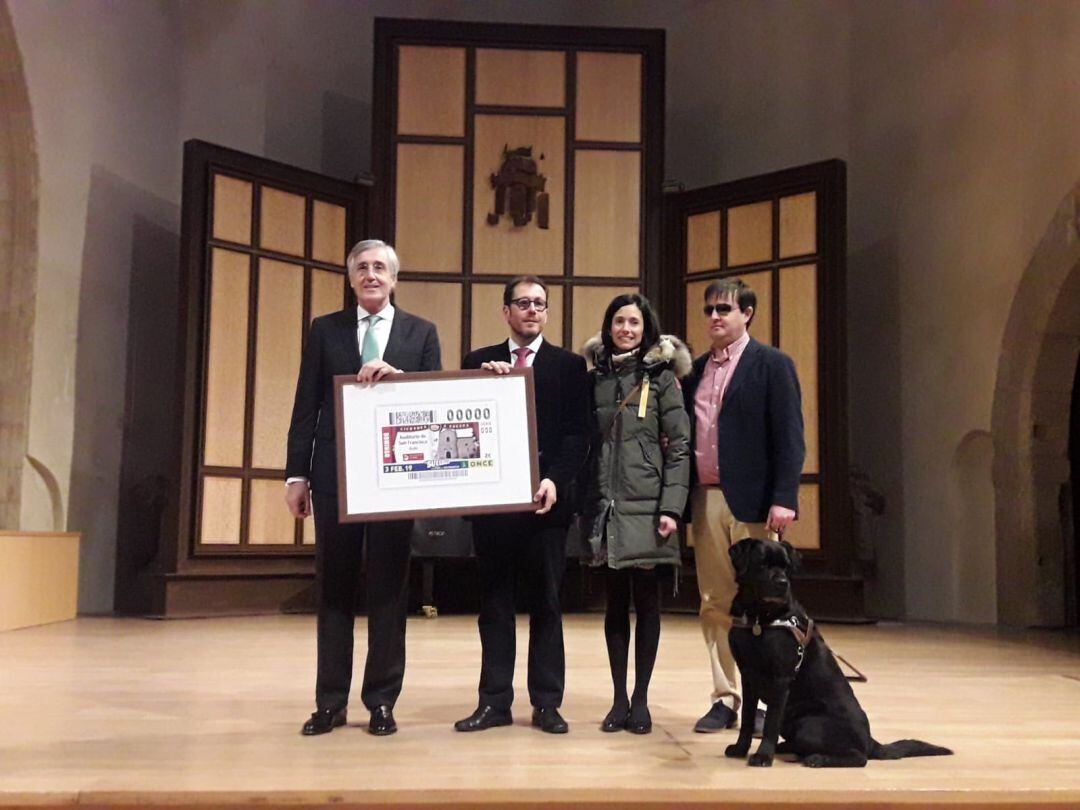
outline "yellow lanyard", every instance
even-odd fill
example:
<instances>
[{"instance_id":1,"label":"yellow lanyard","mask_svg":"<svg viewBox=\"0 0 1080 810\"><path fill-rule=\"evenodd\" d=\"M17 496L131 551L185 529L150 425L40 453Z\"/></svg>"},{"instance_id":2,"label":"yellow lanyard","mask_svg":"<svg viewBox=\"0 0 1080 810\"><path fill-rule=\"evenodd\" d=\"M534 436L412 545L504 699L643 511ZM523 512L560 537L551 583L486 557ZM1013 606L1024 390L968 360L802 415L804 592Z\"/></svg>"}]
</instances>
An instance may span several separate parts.
<instances>
[{"instance_id":1,"label":"yellow lanyard","mask_svg":"<svg viewBox=\"0 0 1080 810\"><path fill-rule=\"evenodd\" d=\"M650 377L646 374L642 380L641 389L641 394L637 416L640 420L645 417L647 410L647 404L650 385Z\"/></svg>"}]
</instances>

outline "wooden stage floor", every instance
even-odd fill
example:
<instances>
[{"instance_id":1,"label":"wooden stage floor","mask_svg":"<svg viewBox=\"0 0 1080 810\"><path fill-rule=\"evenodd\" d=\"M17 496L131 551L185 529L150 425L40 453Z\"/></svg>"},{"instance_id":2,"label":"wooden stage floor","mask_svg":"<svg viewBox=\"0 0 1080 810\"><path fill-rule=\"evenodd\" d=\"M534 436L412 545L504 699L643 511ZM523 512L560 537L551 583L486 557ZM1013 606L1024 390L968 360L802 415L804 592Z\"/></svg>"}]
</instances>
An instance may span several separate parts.
<instances>
[{"instance_id":1,"label":"wooden stage floor","mask_svg":"<svg viewBox=\"0 0 1080 810\"><path fill-rule=\"evenodd\" d=\"M287 805L391 806L674 807L872 807L1080 805L1080 634L911 625L823 626L830 645L868 675L870 682L855 687L880 742L910 736L952 747L956 756L870 763L865 769L819 771L779 760L772 769L752 769L721 754L736 733L693 734L692 723L708 706L709 679L703 646L694 616L665 616L659 658L651 692L654 732L647 736L601 733L597 726L611 701L600 615L573 615L566 618L568 675L564 714L572 727L568 736L547 736L530 727L524 680L524 643L519 643L518 699L514 726L465 735L452 731L452 723L475 707L479 649L474 617L410 618L405 689L396 709L400 732L386 739L369 736L358 694L350 725L322 737L304 738L297 732L312 707L315 620L307 615L174 621L93 618L0 634L0 805L154 806ZM357 642L358 662L364 651L362 631Z\"/></svg>"}]
</instances>

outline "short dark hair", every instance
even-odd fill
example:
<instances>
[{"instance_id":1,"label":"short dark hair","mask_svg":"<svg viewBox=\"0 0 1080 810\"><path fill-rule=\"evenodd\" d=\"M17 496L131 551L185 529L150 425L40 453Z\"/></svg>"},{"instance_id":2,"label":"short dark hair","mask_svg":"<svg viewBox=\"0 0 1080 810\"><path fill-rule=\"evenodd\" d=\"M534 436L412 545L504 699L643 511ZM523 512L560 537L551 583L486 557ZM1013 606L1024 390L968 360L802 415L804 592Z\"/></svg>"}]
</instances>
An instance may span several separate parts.
<instances>
[{"instance_id":1,"label":"short dark hair","mask_svg":"<svg viewBox=\"0 0 1080 810\"><path fill-rule=\"evenodd\" d=\"M539 277L535 275L527 274L517 276L508 281L504 287L503 300L504 306L510 306L514 293L515 288L520 284L534 284L540 286L544 291L547 298L548 288L545 282Z\"/></svg>"},{"instance_id":2,"label":"short dark hair","mask_svg":"<svg viewBox=\"0 0 1080 810\"><path fill-rule=\"evenodd\" d=\"M643 357L659 340L661 331L658 319L649 301L642 295L635 293L617 295L610 303L605 312L601 330L601 337L603 344L609 355L618 353L611 336L611 331L613 319L618 310L625 306L632 305L637 306L642 313L643 325L643 331L639 356Z\"/></svg>"},{"instance_id":3,"label":"short dark hair","mask_svg":"<svg viewBox=\"0 0 1080 810\"><path fill-rule=\"evenodd\" d=\"M733 279L722 279L711 282L706 289L704 295L704 300L707 304L711 298L729 298L735 300L739 309L743 311L749 308L753 308L753 312L747 324L751 323L757 310L755 292L742 279L737 278Z\"/></svg>"}]
</instances>

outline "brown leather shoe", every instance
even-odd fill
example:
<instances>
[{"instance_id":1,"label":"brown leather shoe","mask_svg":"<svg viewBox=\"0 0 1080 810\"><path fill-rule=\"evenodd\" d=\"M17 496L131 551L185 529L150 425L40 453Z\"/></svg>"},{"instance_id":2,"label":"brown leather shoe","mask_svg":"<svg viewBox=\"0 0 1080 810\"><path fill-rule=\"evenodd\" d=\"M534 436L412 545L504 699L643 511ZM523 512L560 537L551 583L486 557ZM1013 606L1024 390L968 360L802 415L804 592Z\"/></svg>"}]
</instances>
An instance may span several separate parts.
<instances>
[{"instance_id":1,"label":"brown leather shoe","mask_svg":"<svg viewBox=\"0 0 1080 810\"><path fill-rule=\"evenodd\" d=\"M716 701L708 712L699 719L694 727L694 731L700 733L715 733L734 727L737 717L736 712L727 706L721 701Z\"/></svg>"},{"instance_id":2,"label":"brown leather shoe","mask_svg":"<svg viewBox=\"0 0 1080 810\"><path fill-rule=\"evenodd\" d=\"M347 709L343 707L337 710L325 709L319 709L312 713L311 717L304 723L301 733L305 736L310 736L328 733L337 727L344 726L347 720Z\"/></svg>"}]
</instances>

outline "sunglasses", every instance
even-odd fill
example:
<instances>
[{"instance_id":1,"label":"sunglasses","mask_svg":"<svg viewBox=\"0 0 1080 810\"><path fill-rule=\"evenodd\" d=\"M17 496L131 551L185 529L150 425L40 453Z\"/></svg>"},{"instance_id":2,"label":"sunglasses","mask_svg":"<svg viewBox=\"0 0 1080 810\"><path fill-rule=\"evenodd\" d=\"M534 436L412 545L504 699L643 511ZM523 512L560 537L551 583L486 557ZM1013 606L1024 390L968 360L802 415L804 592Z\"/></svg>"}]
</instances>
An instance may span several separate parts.
<instances>
[{"instance_id":1,"label":"sunglasses","mask_svg":"<svg viewBox=\"0 0 1080 810\"><path fill-rule=\"evenodd\" d=\"M732 304L722 303L720 304L708 304L703 307L703 312L706 317L711 317L715 311L718 315L724 316L729 314L737 308L730 305Z\"/></svg>"}]
</instances>

